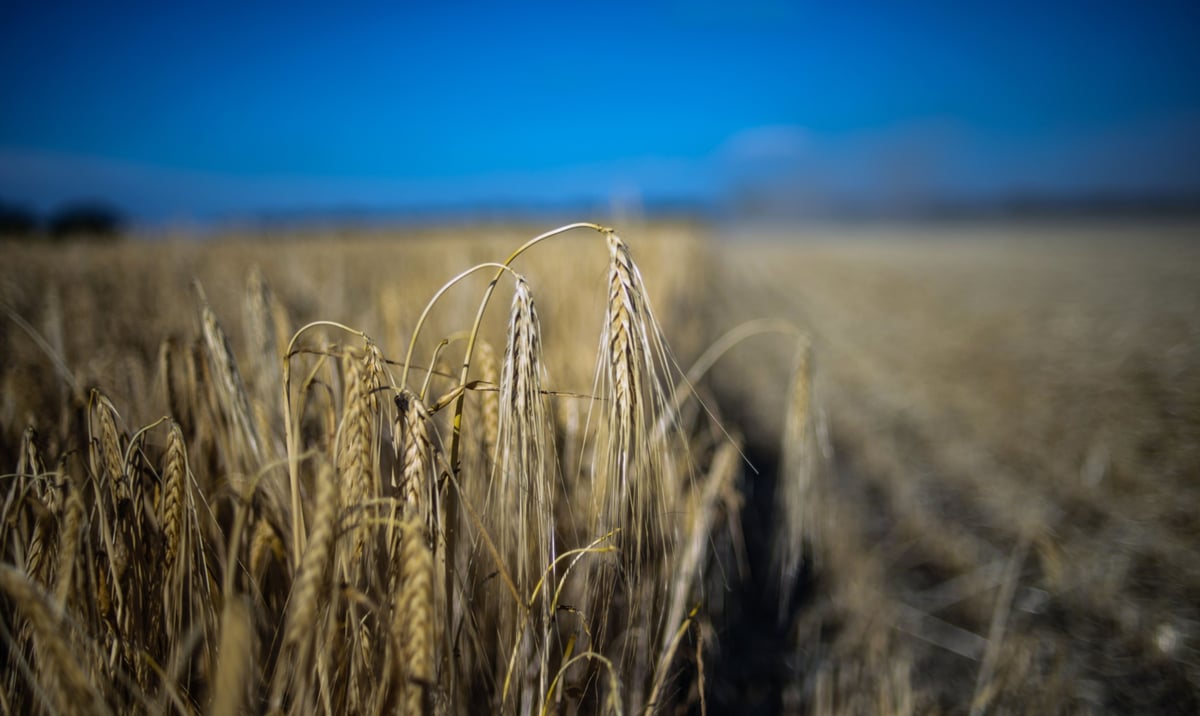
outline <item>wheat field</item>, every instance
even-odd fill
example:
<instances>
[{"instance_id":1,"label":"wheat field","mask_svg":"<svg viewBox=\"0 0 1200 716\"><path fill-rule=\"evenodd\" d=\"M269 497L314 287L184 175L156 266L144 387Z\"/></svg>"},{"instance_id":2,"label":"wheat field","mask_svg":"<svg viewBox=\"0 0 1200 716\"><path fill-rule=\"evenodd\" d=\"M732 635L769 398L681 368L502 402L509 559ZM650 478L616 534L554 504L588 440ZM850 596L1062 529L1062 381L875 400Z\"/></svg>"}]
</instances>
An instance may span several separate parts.
<instances>
[{"instance_id":1,"label":"wheat field","mask_svg":"<svg viewBox=\"0 0 1200 716\"><path fill-rule=\"evenodd\" d=\"M1195 519L1200 461L1200 252L1192 226L842 228L715 237L701 226L640 224L629 227L485 227L41 245L5 243L0 271L0 455L4 519L0 539L0 704L11 713L1195 713L1200 707L1200 530Z\"/></svg>"}]
</instances>

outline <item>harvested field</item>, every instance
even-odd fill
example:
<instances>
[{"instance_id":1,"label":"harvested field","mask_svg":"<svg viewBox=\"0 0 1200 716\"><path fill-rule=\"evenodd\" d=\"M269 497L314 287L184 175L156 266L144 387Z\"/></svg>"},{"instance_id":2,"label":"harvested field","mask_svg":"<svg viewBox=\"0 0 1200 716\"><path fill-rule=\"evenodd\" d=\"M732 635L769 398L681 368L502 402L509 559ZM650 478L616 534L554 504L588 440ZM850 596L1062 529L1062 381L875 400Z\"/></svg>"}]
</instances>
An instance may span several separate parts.
<instances>
[{"instance_id":1,"label":"harvested field","mask_svg":"<svg viewBox=\"0 0 1200 716\"><path fill-rule=\"evenodd\" d=\"M807 328L814 338L816 389L828 437L820 463L819 561L790 613L795 656L785 663L770 658L750 671L784 681L786 703L823 711L1192 713L1199 707L1200 663L1197 659L1200 530L1194 516L1200 484L1200 249L1192 227L1069 226L969 227L829 232L739 246L725 261L728 323L776 309ZM739 373L722 380L718 396L746 395L746 435L768 438L752 450L771 454L780 392L770 377L790 365L791 355L745 351Z\"/></svg>"}]
</instances>

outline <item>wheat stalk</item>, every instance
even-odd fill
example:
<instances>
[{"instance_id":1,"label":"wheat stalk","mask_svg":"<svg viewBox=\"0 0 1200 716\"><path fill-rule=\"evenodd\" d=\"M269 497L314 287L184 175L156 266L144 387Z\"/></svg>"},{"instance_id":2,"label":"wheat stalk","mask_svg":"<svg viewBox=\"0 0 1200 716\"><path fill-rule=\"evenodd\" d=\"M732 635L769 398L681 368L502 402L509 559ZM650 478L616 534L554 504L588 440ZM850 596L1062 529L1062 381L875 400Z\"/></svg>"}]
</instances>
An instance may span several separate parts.
<instances>
[{"instance_id":1,"label":"wheat stalk","mask_svg":"<svg viewBox=\"0 0 1200 716\"><path fill-rule=\"evenodd\" d=\"M217 667L210 706L207 712L213 716L234 716L244 712L250 687L254 685L253 674L253 646L252 619L248 604L240 598L231 598L225 604L220 621L220 639L217 651Z\"/></svg>"},{"instance_id":2,"label":"wheat stalk","mask_svg":"<svg viewBox=\"0 0 1200 716\"><path fill-rule=\"evenodd\" d=\"M400 542L394 580L391 626L392 648L396 655L394 665L401 696L398 712L406 716L418 716L429 712L429 705L435 678L434 663L433 555L425 535L425 527L416 515L404 519L399 529Z\"/></svg>"},{"instance_id":3,"label":"wheat stalk","mask_svg":"<svg viewBox=\"0 0 1200 716\"><path fill-rule=\"evenodd\" d=\"M159 518L163 533L165 549L164 554L164 571L170 573L179 554L181 541L183 536L185 515L184 494L186 487L186 450L182 433L178 424L172 421L169 426L167 446L162 471L162 490L161 511Z\"/></svg>"},{"instance_id":4,"label":"wheat stalk","mask_svg":"<svg viewBox=\"0 0 1200 716\"><path fill-rule=\"evenodd\" d=\"M636 563L652 554L669 532L665 519L679 493L676 475L665 454L667 447L657 440L658 431L653 430L658 416L668 413L662 381L669 363L641 276L626 244L614 233L607 233L609 253L608 296L597 375L603 378L607 408L606 432L609 438L598 493L599 510L594 511L606 521L599 527L619 527L633 539L631 556Z\"/></svg>"},{"instance_id":5,"label":"wheat stalk","mask_svg":"<svg viewBox=\"0 0 1200 716\"><path fill-rule=\"evenodd\" d=\"M22 436L17 469L17 475L34 478L39 496L44 496L45 492L43 486L35 480L45 473L46 469L38 445L38 432L33 426L27 426Z\"/></svg>"},{"instance_id":6,"label":"wheat stalk","mask_svg":"<svg viewBox=\"0 0 1200 716\"><path fill-rule=\"evenodd\" d=\"M254 464L261 461L260 440L257 429L252 417L253 413L236 360L226 334L208 303L202 287L197 280L193 285L200 308L201 330L209 366L215 376L218 401L235 430L235 435L240 434L248 452L249 463Z\"/></svg>"},{"instance_id":7,"label":"wheat stalk","mask_svg":"<svg viewBox=\"0 0 1200 716\"><path fill-rule=\"evenodd\" d=\"M540 324L530 288L523 278L518 277L511 306L506 349L500 379L497 474L491 482L491 532L498 535L501 551L508 563L507 572L514 576L516 588L523 595L531 595L545 565L554 563L554 439L543 397L542 380L543 374ZM519 630L525 605L515 604L500 610L500 654L508 654L513 644L526 638ZM537 693L545 691L548 650L529 643L526 648L535 648L542 658L538 668L529 667L530 673L538 673L542 682ZM548 601L542 599L539 643L545 645L551 618Z\"/></svg>"},{"instance_id":8,"label":"wheat stalk","mask_svg":"<svg viewBox=\"0 0 1200 716\"><path fill-rule=\"evenodd\" d=\"M243 303L243 319L249 354L255 358L249 365L248 378L251 396L255 399L255 406L266 413L269 418L264 424L268 428L277 418L278 403L276 393L281 382L278 338L280 330L276 320L277 304L275 297L260 267L252 266L247 276L245 299ZM261 430L259 434L268 435L267 430Z\"/></svg>"},{"instance_id":9,"label":"wheat stalk","mask_svg":"<svg viewBox=\"0 0 1200 716\"><path fill-rule=\"evenodd\" d=\"M77 714L110 712L87 677L77 657L77 652L68 642L66 638L70 631L63 613L35 583L13 566L0 564L0 588L28 620L34 631L40 669L43 680L42 690L54 700L54 710L60 713Z\"/></svg>"},{"instance_id":10,"label":"wheat stalk","mask_svg":"<svg viewBox=\"0 0 1200 716\"><path fill-rule=\"evenodd\" d=\"M775 552L772 556L773 566L780 579L780 619L789 607L798 574L808 554L814 567L819 566L816 561L821 552L818 516L821 508L817 483L818 447L813 396L813 378L814 364L811 344L805 336L798 342L796 362L789 389L789 397L782 435L782 466L777 487L776 507L781 537L775 541Z\"/></svg>"},{"instance_id":11,"label":"wheat stalk","mask_svg":"<svg viewBox=\"0 0 1200 716\"><path fill-rule=\"evenodd\" d=\"M342 425L338 433L338 471L341 482L341 495L348 511L358 510L372 495L372 442L371 405L373 382L369 372L368 353L361 358L349 354L343 358L345 391ZM350 531L352 546L352 560L362 554L367 534L361 519Z\"/></svg>"},{"instance_id":12,"label":"wheat stalk","mask_svg":"<svg viewBox=\"0 0 1200 716\"><path fill-rule=\"evenodd\" d=\"M51 567L52 555L46 554L53 549L52 539L61 505L58 489L58 480L48 475L38 444L38 433L32 426L28 426L23 434L20 448L17 475L28 480L33 487L33 495L27 495L26 500L31 504L39 503L42 508L35 511L34 529L29 541L26 558L26 572L44 587L48 577L43 573Z\"/></svg>"},{"instance_id":13,"label":"wheat stalk","mask_svg":"<svg viewBox=\"0 0 1200 716\"><path fill-rule=\"evenodd\" d=\"M297 685L295 692L300 698L306 698L315 661L317 643L324 631L319 623L323 621L322 606L330 594L331 561L339 512L339 486L332 466L322 462L317 471L314 511L310 522L311 530L291 590L289 610L282 642L282 654L288 655L277 663L272 692L272 707L281 707L284 691L290 682Z\"/></svg>"},{"instance_id":14,"label":"wheat stalk","mask_svg":"<svg viewBox=\"0 0 1200 716\"><path fill-rule=\"evenodd\" d=\"M272 558L282 563L286 558L286 548L270 521L261 515L256 521L251 535L249 565L251 574L260 578L267 565L267 560Z\"/></svg>"},{"instance_id":15,"label":"wheat stalk","mask_svg":"<svg viewBox=\"0 0 1200 716\"><path fill-rule=\"evenodd\" d=\"M80 488L70 483L67 488L62 526L59 532L59 542L54 594L56 604L60 609L65 608L71 596L77 568L77 561L80 548L81 532L85 525L85 507Z\"/></svg>"},{"instance_id":16,"label":"wheat stalk","mask_svg":"<svg viewBox=\"0 0 1200 716\"><path fill-rule=\"evenodd\" d=\"M8 561L26 566L30 583L53 586L52 619L35 629L25 609L4 664L11 668L0 701L15 712L68 708L63 681L43 633L53 622L92 692L117 710L238 711L456 713L493 709L523 713L641 709L644 692L655 709L684 704L678 680L684 637L705 625L699 612L687 613L708 568L724 490L734 490L735 448L679 440L683 432L711 427L698 412L663 411L661 381L671 373L645 285L624 241L605 231L608 265L602 343L580 351L598 366L596 389L570 385L573 366L560 371L542 340L542 317L558 342L556 314L574 314L539 295L509 266L523 251L567 227L528 241L504 262L476 266L515 278L503 354L487 345L480 327L487 296L470 331L445 330L439 348L466 337L461 378L448 378L435 357L418 393L401 380L394 411L379 396L391 382L383 355L366 334L326 321L311 322L289 342L271 339L285 321L260 271L250 271L242 304L247 355L239 367L223 327L197 285L198 317L192 336L160 343L157 380L172 419L161 444L146 437L157 422L126 436L113 402L100 392L46 444L70 451L72 436L87 434L79 483L51 489L32 433L25 440L3 515L16 525L0 543ZM344 328L364 341L353 348L304 333L315 326ZM44 704L20 688L22 668L49 697ZM127 389L139 397L147 385L130 369ZM709 480L695 485L680 480L705 465ZM464 427L461 403L470 390L477 396ZM551 411L569 400L559 435ZM130 399L130 416L159 410Z\"/></svg>"},{"instance_id":17,"label":"wheat stalk","mask_svg":"<svg viewBox=\"0 0 1200 716\"><path fill-rule=\"evenodd\" d=\"M108 398L98 390L92 389L92 413L95 417L98 427L98 456L93 449L93 474L104 479L114 505L129 497L123 466L124 461L119 432L116 425L117 411Z\"/></svg>"},{"instance_id":18,"label":"wheat stalk","mask_svg":"<svg viewBox=\"0 0 1200 716\"><path fill-rule=\"evenodd\" d=\"M500 455L497 485L500 499L494 506L502 532L502 548L513 563L511 569L522 592L527 594L540 574L543 566L552 562L553 483L551 468L554 451L553 438L542 395L542 375L540 327L535 306L527 282L519 278L514 291L507 344L500 381L499 432Z\"/></svg>"},{"instance_id":19,"label":"wheat stalk","mask_svg":"<svg viewBox=\"0 0 1200 716\"><path fill-rule=\"evenodd\" d=\"M397 461L402 471L397 486L405 515L421 515L430 524L430 500L428 496L432 488L433 474L433 446L429 433L430 416L423 402L415 393L405 390L398 396L397 434L401 436L397 444L397 450L403 449L402 453L397 453Z\"/></svg>"}]
</instances>

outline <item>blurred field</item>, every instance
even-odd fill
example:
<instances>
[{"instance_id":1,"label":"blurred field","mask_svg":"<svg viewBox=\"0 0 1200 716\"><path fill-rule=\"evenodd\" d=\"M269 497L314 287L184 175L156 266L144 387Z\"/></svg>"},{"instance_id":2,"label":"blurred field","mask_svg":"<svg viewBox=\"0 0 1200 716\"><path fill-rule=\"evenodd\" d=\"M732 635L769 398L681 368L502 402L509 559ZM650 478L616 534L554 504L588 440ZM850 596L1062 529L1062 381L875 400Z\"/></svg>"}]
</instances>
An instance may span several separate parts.
<instances>
[{"instance_id":1,"label":"blurred field","mask_svg":"<svg viewBox=\"0 0 1200 716\"><path fill-rule=\"evenodd\" d=\"M813 332L819 401L827 411L830 442L823 469L824 559L794 621L798 658L787 665L785 681L803 680L800 699L823 707L891 688L919 712L964 710L974 695L991 695L993 708L1006 712L1193 712L1197 709L1200 528L1195 518L1200 474L1200 251L1193 227L953 227L818 233L739 246L726 260L724 311L739 318L779 310ZM769 378L790 358L746 353L741 367L755 388L731 377L722 392L754 395L750 435L769 435L778 394Z\"/></svg>"},{"instance_id":2,"label":"blurred field","mask_svg":"<svg viewBox=\"0 0 1200 716\"><path fill-rule=\"evenodd\" d=\"M1200 337L1200 244L1195 226L1074 226L842 228L705 237L693 229L654 226L623 231L680 370L663 376L672 383L728 331L760 319L781 319L735 345L693 382L712 418L689 403L683 444L671 447L668 464L695 474L668 512L671 535L702 524L700 576L665 555L644 570L667 585L636 592L662 620L667 596L700 608L682 624L649 619L656 645L678 627L689 641L662 670L633 659L621 682L625 709L651 704L689 712L790 713L1197 713L1200 705ZM387 360L402 361L417 314L441 283L473 263L499 260L536 231L492 229L399 236L322 236L174 243L3 247L0 464L8 475L4 561L28 572L26 545L44 522L12 506L21 475L29 474L22 435L34 425L48 471L61 456L88 451L86 388L100 387L118 410L127 447L133 432L173 410L160 373L162 345L195 346L200 329L191 281L198 278L242 365L252 403L277 411L280 391L262 375L275 358L259 353L244 303L251 266L258 266L278 300L278 345L309 320L337 320L371 335ZM571 433L595 381L597 341L605 311L605 249L591 237L550 241L522 268L537 296L562 472L583 475L589 438ZM23 670L42 657L22 620L7 615L5 703L36 706ZM440 338L468 328L488 275L439 303L418 354L427 364ZM257 610L259 679L269 681L276 648L268 630L288 593L292 564L282 586L247 578L265 601ZM501 702L494 683L426 701L427 708L461 713L471 705L528 712L546 690L533 676L526 702ZM219 429L206 429L175 416L216 493L230 480ZM585 712L611 706L590 666L548 709ZM157 677L138 675L139 688L106 686L104 671L137 662L113 656L86 676L113 707L143 703L129 694L154 691ZM724 487L716 488L721 445L741 445L748 465ZM570 517L571 486L555 520L566 545L595 539ZM180 686L179 702L203 711L212 667L198 666L191 696ZM457 358L442 357L434 394L453 389ZM223 550L234 519L219 513L207 539ZM506 343L502 307L483 335L498 351ZM461 673L497 678L479 646L478 662L464 657ZM479 571L474 599L494 598L497 580ZM323 345L336 356L353 342L326 332ZM661 672L670 674L669 698L649 699ZM215 615L203 640L219 665ZM156 465L166 439L153 434L145 451ZM94 618L90 639L121 642ZM265 453L273 459L286 454L275 416L277 446ZM328 369L332 394L344 376L335 367ZM638 610L609 604L615 620ZM242 456L240 470L269 469Z\"/></svg>"}]
</instances>

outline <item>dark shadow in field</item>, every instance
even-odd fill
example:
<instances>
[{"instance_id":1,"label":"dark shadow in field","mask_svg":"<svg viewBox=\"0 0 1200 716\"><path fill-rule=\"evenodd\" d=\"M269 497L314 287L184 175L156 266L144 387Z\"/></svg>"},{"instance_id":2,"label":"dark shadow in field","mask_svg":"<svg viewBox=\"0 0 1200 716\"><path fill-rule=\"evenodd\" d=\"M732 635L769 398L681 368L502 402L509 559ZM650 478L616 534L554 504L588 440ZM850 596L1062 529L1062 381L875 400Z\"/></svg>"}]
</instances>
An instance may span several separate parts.
<instances>
[{"instance_id":1,"label":"dark shadow in field","mask_svg":"<svg viewBox=\"0 0 1200 716\"><path fill-rule=\"evenodd\" d=\"M780 621L780 587L771 561L774 550L774 514L779 458L777 446L749 443L744 450L748 462L758 473L746 469L745 498L739 519L744 535L748 572L740 581L733 570L727 571L722 583L710 584L710 591L722 590L725 609L712 615L716 632L715 657L707 676L710 713L722 714L775 714L783 712L783 693L797 678L790 628L791 617L804 607L813 591L812 575L806 562L796 577L791 602L783 611L787 618ZM733 556L722 561L732 565Z\"/></svg>"}]
</instances>

